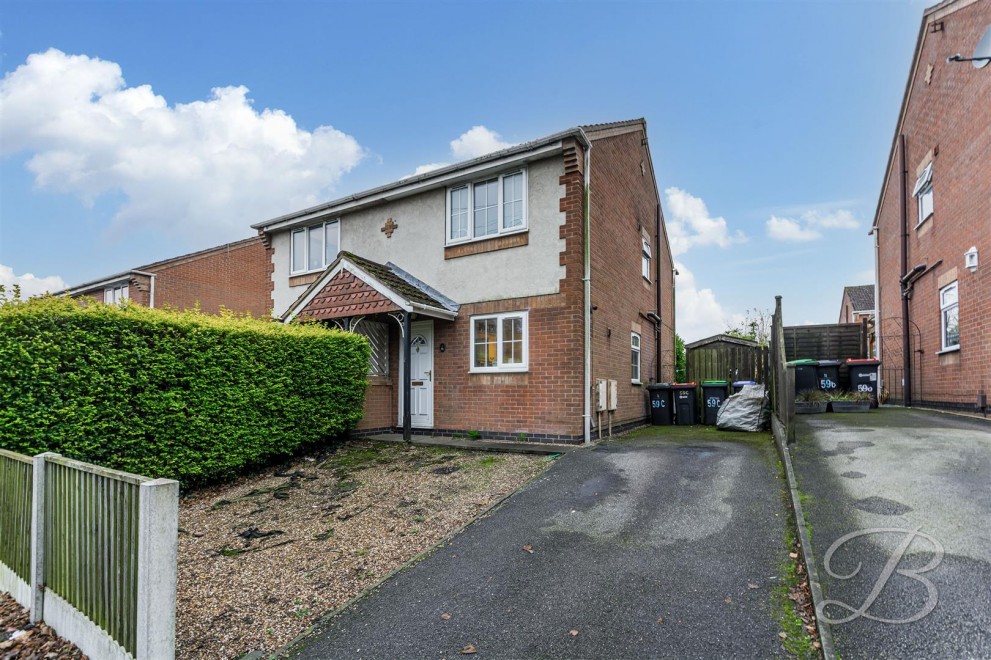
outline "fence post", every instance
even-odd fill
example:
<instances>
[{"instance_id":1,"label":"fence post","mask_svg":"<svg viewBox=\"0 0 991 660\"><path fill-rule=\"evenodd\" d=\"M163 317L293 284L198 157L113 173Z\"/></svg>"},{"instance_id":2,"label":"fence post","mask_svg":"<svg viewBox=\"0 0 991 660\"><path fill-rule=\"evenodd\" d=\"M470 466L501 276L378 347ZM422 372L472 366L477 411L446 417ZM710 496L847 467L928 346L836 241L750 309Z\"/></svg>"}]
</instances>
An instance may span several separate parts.
<instances>
[{"instance_id":1,"label":"fence post","mask_svg":"<svg viewBox=\"0 0 991 660\"><path fill-rule=\"evenodd\" d=\"M30 588L31 592L30 623L36 623L44 619L45 559L45 537L46 531L45 498L46 490L45 486L46 464L47 457L54 457L60 454L47 452L33 457L32 511L31 516L31 559Z\"/></svg>"},{"instance_id":2,"label":"fence post","mask_svg":"<svg viewBox=\"0 0 991 660\"><path fill-rule=\"evenodd\" d=\"M785 395L784 406L786 411L785 420L788 444L796 442L795 419L795 369L794 365L787 365L785 372L784 395Z\"/></svg>"},{"instance_id":3,"label":"fence post","mask_svg":"<svg viewBox=\"0 0 991 660\"><path fill-rule=\"evenodd\" d=\"M174 657L178 530L178 504L179 482L166 479L157 479L142 483L139 488L138 568L137 585L137 639L135 656L137 660L148 660Z\"/></svg>"}]
</instances>

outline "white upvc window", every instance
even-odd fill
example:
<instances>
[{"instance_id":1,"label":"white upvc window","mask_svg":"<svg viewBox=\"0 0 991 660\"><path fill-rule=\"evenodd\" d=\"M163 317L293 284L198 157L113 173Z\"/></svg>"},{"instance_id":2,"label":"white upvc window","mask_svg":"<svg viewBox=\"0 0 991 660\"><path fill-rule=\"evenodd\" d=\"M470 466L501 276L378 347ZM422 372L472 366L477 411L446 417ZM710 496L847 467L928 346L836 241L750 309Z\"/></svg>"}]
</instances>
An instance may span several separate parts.
<instances>
[{"instance_id":1,"label":"white upvc window","mask_svg":"<svg viewBox=\"0 0 991 660\"><path fill-rule=\"evenodd\" d=\"M642 247L642 275L646 280L651 281L651 270L650 266L652 257L650 241L648 239L641 237Z\"/></svg>"},{"instance_id":2,"label":"white upvc window","mask_svg":"<svg viewBox=\"0 0 991 660\"><path fill-rule=\"evenodd\" d=\"M335 260L340 250L340 222L336 219L319 224L295 230L291 234L290 274L298 274L322 270Z\"/></svg>"},{"instance_id":3,"label":"white upvc window","mask_svg":"<svg viewBox=\"0 0 991 660\"><path fill-rule=\"evenodd\" d=\"M958 283L953 282L940 290L941 332L942 351L960 349L959 316Z\"/></svg>"},{"instance_id":4,"label":"white upvc window","mask_svg":"<svg viewBox=\"0 0 991 660\"><path fill-rule=\"evenodd\" d=\"M528 313L523 311L471 317L470 341L471 345L471 361L470 372L481 372L527 371L528 367Z\"/></svg>"},{"instance_id":5,"label":"white upvc window","mask_svg":"<svg viewBox=\"0 0 991 660\"><path fill-rule=\"evenodd\" d=\"M447 193L447 244L483 239L503 234L527 230L527 173L524 168L481 180L450 187Z\"/></svg>"},{"instance_id":6,"label":"white upvc window","mask_svg":"<svg viewBox=\"0 0 991 660\"><path fill-rule=\"evenodd\" d=\"M917 198L918 206L918 221L917 226L922 224L926 220L933 214L933 192L932 173L933 163L930 162L925 168L918 178L913 191L913 196Z\"/></svg>"},{"instance_id":7,"label":"white upvc window","mask_svg":"<svg viewBox=\"0 0 991 660\"><path fill-rule=\"evenodd\" d=\"M104 302L107 304L120 304L121 302L129 299L129 285L126 283L107 287L104 290Z\"/></svg>"},{"instance_id":8,"label":"white upvc window","mask_svg":"<svg viewBox=\"0 0 991 660\"><path fill-rule=\"evenodd\" d=\"M635 384L640 384L641 370L641 335L635 332L631 332L631 382Z\"/></svg>"}]
</instances>

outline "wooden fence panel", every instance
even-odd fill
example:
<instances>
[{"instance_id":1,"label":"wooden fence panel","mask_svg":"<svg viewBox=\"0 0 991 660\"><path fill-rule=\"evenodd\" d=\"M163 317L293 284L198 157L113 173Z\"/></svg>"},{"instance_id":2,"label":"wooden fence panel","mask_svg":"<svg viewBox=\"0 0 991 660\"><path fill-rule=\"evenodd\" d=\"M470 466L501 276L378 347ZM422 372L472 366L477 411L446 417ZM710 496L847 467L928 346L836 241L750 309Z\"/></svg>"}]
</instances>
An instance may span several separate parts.
<instances>
[{"instance_id":1,"label":"wooden fence panel","mask_svg":"<svg viewBox=\"0 0 991 660\"><path fill-rule=\"evenodd\" d=\"M47 463L45 507L47 525L45 538L46 587L77 609L132 655L136 653L137 630L138 514L140 484L148 479L134 475L108 470L60 457L48 457Z\"/></svg>"},{"instance_id":2,"label":"wooden fence panel","mask_svg":"<svg viewBox=\"0 0 991 660\"><path fill-rule=\"evenodd\" d=\"M758 383L766 383L769 352L768 347L750 347L724 343L726 344L709 345L686 350L686 378L688 382L701 382L707 380L752 380Z\"/></svg>"},{"instance_id":3,"label":"wooden fence panel","mask_svg":"<svg viewBox=\"0 0 991 660\"><path fill-rule=\"evenodd\" d=\"M850 324L836 324L784 327L784 346L787 361L800 359L839 360L864 358L866 349L866 335L862 324L854 323Z\"/></svg>"},{"instance_id":4,"label":"wooden fence panel","mask_svg":"<svg viewBox=\"0 0 991 660\"><path fill-rule=\"evenodd\" d=\"M0 450L0 561L13 571L15 575L26 583L30 582L31 556L31 523L33 476L33 463L32 458L4 450Z\"/></svg>"}]
</instances>

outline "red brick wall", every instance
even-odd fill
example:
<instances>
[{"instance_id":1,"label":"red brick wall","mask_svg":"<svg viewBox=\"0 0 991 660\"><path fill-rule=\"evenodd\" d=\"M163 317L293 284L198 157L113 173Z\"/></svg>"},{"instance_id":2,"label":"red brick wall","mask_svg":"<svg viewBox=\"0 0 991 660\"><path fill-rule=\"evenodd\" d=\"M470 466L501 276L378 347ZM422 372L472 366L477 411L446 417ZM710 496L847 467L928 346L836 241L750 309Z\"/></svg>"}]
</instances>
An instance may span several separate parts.
<instances>
[{"instance_id":1,"label":"red brick wall","mask_svg":"<svg viewBox=\"0 0 991 660\"><path fill-rule=\"evenodd\" d=\"M912 194L918 165L933 151L934 216L917 229L917 199L908 197L907 210L909 222L908 269L923 263L933 268L915 283L910 305L912 347L914 366L913 398L916 402L973 408L978 392L991 393L991 156L991 68L976 69L969 63L946 63L946 56L959 52L969 57L991 20L991 0L983 0L941 17L942 29L934 33L928 24L901 132L906 136L907 196ZM900 176L897 149L891 170L887 175L878 217L879 311L883 368L902 369L900 278ZM958 279L961 351L941 354L941 321L939 305L939 283L953 277L954 268ZM963 255L972 245L980 250L981 264L976 274L965 270ZM889 371L888 391L900 392L900 374ZM932 65L931 82L924 79Z\"/></svg>"},{"instance_id":2,"label":"red brick wall","mask_svg":"<svg viewBox=\"0 0 991 660\"><path fill-rule=\"evenodd\" d=\"M662 317L660 369L661 380L673 380L673 336L671 329L673 302L671 264L665 236L657 234L658 196L650 168L644 132L638 131L596 139L593 134L591 194L592 330L592 365L593 385L597 379L616 380L618 385L618 406L613 421L614 425L645 419L647 414L645 385L658 379L657 335L654 324L646 316L651 310ZM631 333L635 328L641 339L641 385L631 383ZM651 281L643 279L641 267L641 237L644 231L652 244ZM657 310L657 269L660 261L662 306Z\"/></svg>"},{"instance_id":3,"label":"red brick wall","mask_svg":"<svg viewBox=\"0 0 991 660\"><path fill-rule=\"evenodd\" d=\"M160 264L152 269L155 274L155 307L168 305L180 309L193 308L198 302L202 311L209 314L218 313L221 306L240 313L248 312L264 319L271 315L271 264L261 239L257 238L216 249L203 254ZM132 292L132 299L140 302Z\"/></svg>"}]
</instances>

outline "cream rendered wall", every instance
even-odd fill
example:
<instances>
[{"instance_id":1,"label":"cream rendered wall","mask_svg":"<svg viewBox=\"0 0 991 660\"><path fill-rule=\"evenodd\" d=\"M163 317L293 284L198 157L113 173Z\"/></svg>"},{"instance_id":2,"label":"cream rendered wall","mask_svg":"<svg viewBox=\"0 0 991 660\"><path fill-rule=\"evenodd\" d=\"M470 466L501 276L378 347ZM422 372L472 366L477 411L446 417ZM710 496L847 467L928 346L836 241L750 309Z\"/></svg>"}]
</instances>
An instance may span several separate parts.
<instances>
[{"instance_id":1,"label":"cream rendered wall","mask_svg":"<svg viewBox=\"0 0 991 660\"><path fill-rule=\"evenodd\" d=\"M446 227L446 187L341 216L341 249L380 263L392 262L459 303L466 303L558 293L559 280L565 276L565 268L559 265L559 256L566 244L559 236L559 227L564 223L565 215L558 207L565 190L559 181L564 172L563 160L558 156L528 164L527 170L528 202L528 245L448 260L444 258ZM284 231L272 236L274 272L274 314L279 317L307 287L288 287L291 231ZM380 230L389 217L399 226L390 239Z\"/></svg>"}]
</instances>

